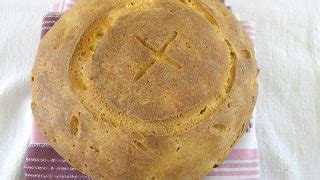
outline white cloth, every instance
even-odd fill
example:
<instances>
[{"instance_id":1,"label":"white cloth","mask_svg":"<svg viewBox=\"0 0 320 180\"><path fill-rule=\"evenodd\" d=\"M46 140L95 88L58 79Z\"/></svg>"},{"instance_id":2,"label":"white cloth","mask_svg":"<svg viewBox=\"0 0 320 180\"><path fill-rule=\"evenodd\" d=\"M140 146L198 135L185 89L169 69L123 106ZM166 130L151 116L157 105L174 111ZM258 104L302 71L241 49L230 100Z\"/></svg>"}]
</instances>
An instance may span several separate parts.
<instances>
[{"instance_id":1,"label":"white cloth","mask_svg":"<svg viewBox=\"0 0 320 180\"><path fill-rule=\"evenodd\" d=\"M22 179L22 166L24 159L25 149L28 144L29 137L31 132L31 118L30 102L31 98L30 75L37 48L39 41L39 36L41 29L41 25L42 17L50 7L50 1L46 1L30 0L26 1L12 0L0 0L0 179Z\"/></svg>"},{"instance_id":2,"label":"white cloth","mask_svg":"<svg viewBox=\"0 0 320 180\"><path fill-rule=\"evenodd\" d=\"M258 141L261 159L261 179L317 179L319 173L317 171L320 166L320 139L320 44L320 17L319 10L320 4L314 0L254 0L229 0L228 4L232 5L240 18L256 22L257 36L256 42L257 50L256 54L259 66L261 70L260 77L260 89L256 112ZM48 10L52 2L48 0L10 1L0 0L0 7L0 132L0 173L1 179L22 179L22 166L25 151L31 131L31 119L30 102L31 98L30 81L30 75L38 44L42 17Z\"/></svg>"},{"instance_id":3,"label":"white cloth","mask_svg":"<svg viewBox=\"0 0 320 180\"><path fill-rule=\"evenodd\" d=\"M315 0L257 0L253 1L249 0L229 0L228 3L232 5L233 9L241 18L256 22L256 57L261 70L260 77L258 102L256 108L256 128L260 154L260 161L261 179L319 179L320 157L320 68L320 15L319 11L320 3Z\"/></svg>"}]
</instances>

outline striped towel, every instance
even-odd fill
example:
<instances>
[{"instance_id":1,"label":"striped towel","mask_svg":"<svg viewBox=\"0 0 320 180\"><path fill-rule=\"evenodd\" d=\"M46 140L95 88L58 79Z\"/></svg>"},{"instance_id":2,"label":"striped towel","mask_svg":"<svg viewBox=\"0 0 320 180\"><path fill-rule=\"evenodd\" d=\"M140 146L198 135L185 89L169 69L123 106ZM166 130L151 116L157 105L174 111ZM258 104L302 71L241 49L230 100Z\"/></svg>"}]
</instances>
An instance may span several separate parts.
<instances>
[{"instance_id":1,"label":"striped towel","mask_svg":"<svg viewBox=\"0 0 320 180\"><path fill-rule=\"evenodd\" d=\"M30 143L28 147L24 169L26 179L91 179L91 178L78 172L65 161L47 142L41 134L37 127L33 124L33 132ZM255 132L255 123L254 112L249 125L249 126L244 134L240 139L237 145L233 149L225 161L220 166L213 169L204 179L212 180L221 179L259 179L259 158ZM64 12L68 10L80 0L62 0L61 2L53 5L50 12L43 18L43 22L41 34L42 38L58 20L62 16ZM253 24L249 22L241 22L253 42L255 38L255 28Z\"/></svg>"}]
</instances>

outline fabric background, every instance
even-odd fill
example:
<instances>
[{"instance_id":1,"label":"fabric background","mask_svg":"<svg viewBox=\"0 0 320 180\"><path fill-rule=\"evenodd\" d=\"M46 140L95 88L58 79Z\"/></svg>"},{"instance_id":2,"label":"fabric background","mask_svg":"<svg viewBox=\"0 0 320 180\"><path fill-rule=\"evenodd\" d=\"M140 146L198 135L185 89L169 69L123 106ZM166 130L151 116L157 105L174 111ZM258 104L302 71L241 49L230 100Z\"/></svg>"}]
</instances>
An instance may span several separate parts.
<instances>
[{"instance_id":1,"label":"fabric background","mask_svg":"<svg viewBox=\"0 0 320 180\"><path fill-rule=\"evenodd\" d=\"M247 0L228 0L232 5L241 18L249 19L256 23L256 57L261 70L260 77L258 101L256 111L256 128L260 154L260 171L262 179L319 179L320 155L320 142L319 138L320 132L320 48L320 20L319 1L307 0L271 0L267 1L257 0L253 1Z\"/></svg>"},{"instance_id":2,"label":"fabric background","mask_svg":"<svg viewBox=\"0 0 320 180\"><path fill-rule=\"evenodd\" d=\"M315 0L257 0L253 1L247 0L230 0L226 3L231 5L240 18L256 22L256 42L257 50L256 55L260 69L260 91L256 111L258 144L260 152L261 174L261 179L317 179L319 173L317 171L320 166L320 138L320 44L320 4ZM31 94L29 81L30 74L38 44L42 17L48 10L53 1L49 0L10 1L0 0L0 7L0 122L0 179L22 179L22 167L25 151L31 132L31 115L30 106Z\"/></svg>"}]
</instances>

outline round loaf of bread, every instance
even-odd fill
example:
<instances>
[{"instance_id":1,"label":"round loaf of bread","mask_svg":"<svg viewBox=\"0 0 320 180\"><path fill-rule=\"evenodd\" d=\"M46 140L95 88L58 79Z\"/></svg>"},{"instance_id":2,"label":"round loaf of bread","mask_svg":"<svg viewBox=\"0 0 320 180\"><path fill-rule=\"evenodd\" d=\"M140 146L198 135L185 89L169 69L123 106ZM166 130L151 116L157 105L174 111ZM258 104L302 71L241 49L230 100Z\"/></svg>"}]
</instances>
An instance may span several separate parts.
<instances>
[{"instance_id":1,"label":"round loaf of bread","mask_svg":"<svg viewBox=\"0 0 320 180\"><path fill-rule=\"evenodd\" d=\"M224 5L211 0L92 0L82 2L64 15L48 33L41 42L36 61L33 70L32 85L33 93L32 110L37 124L48 141L62 157L78 170L95 178L116 179L193 179L203 177L215 166L220 164L246 128L255 104L257 93L257 68L252 45L242 27Z\"/></svg>"}]
</instances>

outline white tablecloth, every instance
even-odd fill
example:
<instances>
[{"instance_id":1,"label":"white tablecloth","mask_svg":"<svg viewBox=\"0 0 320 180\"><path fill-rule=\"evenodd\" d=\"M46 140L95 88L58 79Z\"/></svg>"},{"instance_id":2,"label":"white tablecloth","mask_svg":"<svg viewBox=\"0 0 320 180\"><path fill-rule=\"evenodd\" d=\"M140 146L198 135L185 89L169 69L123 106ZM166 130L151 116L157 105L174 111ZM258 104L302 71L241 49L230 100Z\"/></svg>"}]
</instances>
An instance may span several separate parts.
<instances>
[{"instance_id":1,"label":"white tablecloth","mask_svg":"<svg viewBox=\"0 0 320 180\"><path fill-rule=\"evenodd\" d=\"M259 66L261 70L260 77L260 90L257 105L257 133L261 159L261 179L317 179L320 165L320 43L320 3L313 0L231 0L226 2L232 5L240 18L256 22L257 36L256 43L257 49L256 54ZM31 130L30 124L31 120L30 102L31 98L30 82L30 74L39 40L40 30L42 17L49 8L53 1L45 0L30 0L26 1L10 0L0 0L0 163L0 179L21 179L24 154Z\"/></svg>"}]
</instances>

